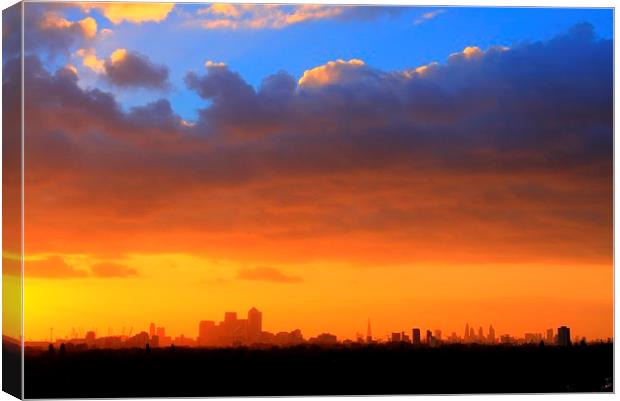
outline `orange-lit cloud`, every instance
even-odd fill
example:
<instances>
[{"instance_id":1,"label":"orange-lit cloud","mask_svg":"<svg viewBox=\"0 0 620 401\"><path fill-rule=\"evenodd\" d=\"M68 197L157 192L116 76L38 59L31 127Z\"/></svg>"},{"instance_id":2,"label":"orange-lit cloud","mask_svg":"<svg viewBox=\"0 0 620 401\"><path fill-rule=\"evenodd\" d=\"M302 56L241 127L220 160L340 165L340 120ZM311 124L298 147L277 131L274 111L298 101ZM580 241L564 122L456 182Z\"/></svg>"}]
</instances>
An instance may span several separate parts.
<instances>
[{"instance_id":1,"label":"orange-lit cloud","mask_svg":"<svg viewBox=\"0 0 620 401\"><path fill-rule=\"evenodd\" d=\"M138 276L137 270L124 264L109 262L99 262L88 265L83 263L79 266L76 266L61 255L37 255L27 258L24 262L24 276L30 278L64 279L81 278L117 278ZM16 258L3 257L3 263L7 263L20 262ZM73 258L70 254L67 258Z\"/></svg>"},{"instance_id":2,"label":"orange-lit cloud","mask_svg":"<svg viewBox=\"0 0 620 401\"><path fill-rule=\"evenodd\" d=\"M372 18L387 12L387 10L349 6L305 5L244 4L229 4L215 3L200 9L196 12L197 18L186 22L190 25L199 26L206 29L280 29L295 24L316 20L339 18L345 19L350 18Z\"/></svg>"},{"instance_id":3,"label":"orange-lit cloud","mask_svg":"<svg viewBox=\"0 0 620 401\"><path fill-rule=\"evenodd\" d=\"M439 15L445 12L446 11L442 9L438 9L423 14L413 22L415 25L419 25L433 19Z\"/></svg>"},{"instance_id":4,"label":"orange-lit cloud","mask_svg":"<svg viewBox=\"0 0 620 401\"><path fill-rule=\"evenodd\" d=\"M359 69L365 65L363 61L356 59L352 59L348 61L340 60L330 61L324 65L313 68L304 72L302 77L298 81L299 86L312 87L327 85L341 81L345 78L349 77L354 71Z\"/></svg>"},{"instance_id":5,"label":"orange-lit cloud","mask_svg":"<svg viewBox=\"0 0 620 401\"><path fill-rule=\"evenodd\" d=\"M248 9L248 7L252 7L251 5L247 5L224 3L215 3L203 8L198 10L197 15L206 15L210 14L217 15L221 15L227 17L238 18L241 14L244 9Z\"/></svg>"},{"instance_id":6,"label":"orange-lit cloud","mask_svg":"<svg viewBox=\"0 0 620 401\"><path fill-rule=\"evenodd\" d=\"M478 58L483 55L484 52L478 47L476 46L468 46L463 49L463 51L451 54L449 58L451 60L464 59L466 60L471 59Z\"/></svg>"},{"instance_id":7,"label":"orange-lit cloud","mask_svg":"<svg viewBox=\"0 0 620 401\"><path fill-rule=\"evenodd\" d=\"M30 50L40 49L52 55L60 53L69 53L74 45L83 46L91 42L96 38L98 30L96 19L88 17L75 21L70 21L52 8L52 9L36 4L28 4L24 17L24 25L29 28L24 30L24 47Z\"/></svg>"},{"instance_id":8,"label":"orange-lit cloud","mask_svg":"<svg viewBox=\"0 0 620 401\"><path fill-rule=\"evenodd\" d=\"M87 272L82 270L77 269L65 262L61 256L50 256L42 260L30 260L25 264L24 273L28 277L51 278L68 278L83 277L87 276Z\"/></svg>"},{"instance_id":9,"label":"orange-lit cloud","mask_svg":"<svg viewBox=\"0 0 620 401\"><path fill-rule=\"evenodd\" d=\"M48 12L44 14L42 19L39 23L40 28L43 30L78 30L87 38L92 38L96 36L97 30L97 24L94 18L90 17L87 17L79 21L73 22L69 21L58 14L52 12Z\"/></svg>"},{"instance_id":10,"label":"orange-lit cloud","mask_svg":"<svg viewBox=\"0 0 620 401\"><path fill-rule=\"evenodd\" d=\"M413 68L413 69L403 71L402 73L406 78L411 79L416 74L423 75L432 71L439 66L439 63L435 62L431 62L431 63Z\"/></svg>"},{"instance_id":11,"label":"orange-lit cloud","mask_svg":"<svg viewBox=\"0 0 620 401\"><path fill-rule=\"evenodd\" d=\"M93 71L100 74L105 72L104 63L106 62L102 59L98 59L94 49L90 49L80 49L75 53L77 57L82 58L82 64Z\"/></svg>"},{"instance_id":12,"label":"orange-lit cloud","mask_svg":"<svg viewBox=\"0 0 620 401\"><path fill-rule=\"evenodd\" d=\"M209 60L205 62L205 66L206 68L219 67L226 67L226 64L222 62L215 62L211 60Z\"/></svg>"},{"instance_id":13,"label":"orange-lit cloud","mask_svg":"<svg viewBox=\"0 0 620 401\"><path fill-rule=\"evenodd\" d=\"M85 3L81 4L82 8L87 11L94 9L98 10L108 19L114 24L119 24L125 21L132 23L155 22L159 22L165 19L173 9L175 3L115 3Z\"/></svg>"},{"instance_id":14,"label":"orange-lit cloud","mask_svg":"<svg viewBox=\"0 0 620 401\"><path fill-rule=\"evenodd\" d=\"M127 50L123 48L119 48L114 51L110 56L110 60L111 64L119 64L123 62L126 59L127 55Z\"/></svg>"},{"instance_id":15,"label":"orange-lit cloud","mask_svg":"<svg viewBox=\"0 0 620 401\"><path fill-rule=\"evenodd\" d=\"M238 278L243 280L264 281L280 283L297 283L303 281L301 277L285 274L276 268L263 266L259 267L241 269L238 273Z\"/></svg>"},{"instance_id":16,"label":"orange-lit cloud","mask_svg":"<svg viewBox=\"0 0 620 401\"><path fill-rule=\"evenodd\" d=\"M69 70L71 73L77 76L78 72L76 67L72 64L67 64L65 67L65 69Z\"/></svg>"},{"instance_id":17,"label":"orange-lit cloud","mask_svg":"<svg viewBox=\"0 0 620 401\"><path fill-rule=\"evenodd\" d=\"M247 28L251 29L274 28L282 28L289 25L311 20L330 18L343 14L344 7L339 7L315 5L286 6L270 5L236 4L223 4L215 3L199 10L196 14L204 18L198 21L200 26L207 29L227 28L230 29Z\"/></svg>"}]
</instances>

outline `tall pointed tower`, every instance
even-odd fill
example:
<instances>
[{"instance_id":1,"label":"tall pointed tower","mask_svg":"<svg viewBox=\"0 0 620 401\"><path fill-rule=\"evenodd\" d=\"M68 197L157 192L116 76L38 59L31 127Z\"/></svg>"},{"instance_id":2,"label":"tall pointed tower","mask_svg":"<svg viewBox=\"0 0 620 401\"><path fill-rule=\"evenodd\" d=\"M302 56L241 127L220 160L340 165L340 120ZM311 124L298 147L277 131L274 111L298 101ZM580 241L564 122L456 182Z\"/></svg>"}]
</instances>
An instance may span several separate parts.
<instances>
[{"instance_id":1,"label":"tall pointed tower","mask_svg":"<svg viewBox=\"0 0 620 401\"><path fill-rule=\"evenodd\" d=\"M367 343L372 343L372 335L370 319L368 319L367 331L366 340Z\"/></svg>"}]
</instances>

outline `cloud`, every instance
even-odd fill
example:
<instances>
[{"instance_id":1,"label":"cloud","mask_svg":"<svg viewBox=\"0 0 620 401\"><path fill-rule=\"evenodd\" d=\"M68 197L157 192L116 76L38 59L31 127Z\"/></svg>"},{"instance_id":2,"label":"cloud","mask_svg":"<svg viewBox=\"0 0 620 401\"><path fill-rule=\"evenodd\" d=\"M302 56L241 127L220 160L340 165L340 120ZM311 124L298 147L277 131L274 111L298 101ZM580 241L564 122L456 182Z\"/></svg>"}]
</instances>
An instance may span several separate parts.
<instances>
[{"instance_id":1,"label":"cloud","mask_svg":"<svg viewBox=\"0 0 620 401\"><path fill-rule=\"evenodd\" d=\"M119 24L126 21L127 22L140 24L146 22L160 22L167 18L167 17L174 7L174 3L110 3L82 3L81 8L87 12L93 9L97 9L109 20L114 24Z\"/></svg>"},{"instance_id":2,"label":"cloud","mask_svg":"<svg viewBox=\"0 0 620 401\"><path fill-rule=\"evenodd\" d=\"M187 24L201 27L205 29L279 29L296 24L309 21L339 18L344 20L349 19L370 19L385 14L390 15L400 11L396 8L343 6L325 5L294 5L252 4L229 4L215 3L200 9L196 12L197 18L190 20Z\"/></svg>"},{"instance_id":3,"label":"cloud","mask_svg":"<svg viewBox=\"0 0 620 401\"><path fill-rule=\"evenodd\" d=\"M463 50L459 52L453 53L447 59L452 62L458 62L459 60L463 60L474 59L479 58L483 56L485 52L480 49L479 47L475 46L466 46ZM499 52L507 50L507 48L503 47L494 47L491 51L495 52Z\"/></svg>"},{"instance_id":4,"label":"cloud","mask_svg":"<svg viewBox=\"0 0 620 401\"><path fill-rule=\"evenodd\" d=\"M300 87L315 87L329 85L335 83L341 83L348 79L356 79L359 75L355 72L364 71L365 64L362 60L356 59L352 59L348 61L340 60L330 61L324 65L313 68L304 72L298 83Z\"/></svg>"},{"instance_id":5,"label":"cloud","mask_svg":"<svg viewBox=\"0 0 620 401\"><path fill-rule=\"evenodd\" d=\"M73 22L66 19L57 13L51 12L47 12L43 14L43 18L39 22L39 28L43 31L48 32L69 31L78 35L82 35L87 38L94 38L97 32L97 24L94 18L90 17L87 17L81 20Z\"/></svg>"},{"instance_id":6,"label":"cloud","mask_svg":"<svg viewBox=\"0 0 620 401\"><path fill-rule=\"evenodd\" d=\"M137 276L137 272L136 269L120 264L108 262L102 262L104 263L93 264L90 268L93 275L97 277L111 278L116 277L124 277Z\"/></svg>"},{"instance_id":7,"label":"cloud","mask_svg":"<svg viewBox=\"0 0 620 401\"><path fill-rule=\"evenodd\" d=\"M205 67L208 69L214 67L226 67L226 64L222 62L216 62L209 60L207 62L206 60Z\"/></svg>"},{"instance_id":8,"label":"cloud","mask_svg":"<svg viewBox=\"0 0 620 401\"><path fill-rule=\"evenodd\" d=\"M445 12L445 10L443 9L437 9L423 14L418 18L414 21L414 25L419 25L433 19L439 15Z\"/></svg>"},{"instance_id":9,"label":"cloud","mask_svg":"<svg viewBox=\"0 0 620 401\"><path fill-rule=\"evenodd\" d=\"M78 49L75 53L76 56L82 58L82 65L86 67L99 74L105 73L105 60L98 58L96 54L95 49L91 48L92 49Z\"/></svg>"},{"instance_id":10,"label":"cloud","mask_svg":"<svg viewBox=\"0 0 620 401\"><path fill-rule=\"evenodd\" d=\"M26 153L29 249L39 252L191 252L252 264L272 265L325 260L382 265L390 263L488 261L581 261L610 263L612 253L613 42L596 38L588 25L581 25L549 41L461 51L442 62L400 71L383 71L365 64L342 61L317 67L329 77L310 86L283 71L266 77L257 89L226 65L213 62L185 76L186 85L205 101L194 124L184 124L165 98L124 112L111 94L95 89L83 89L68 68L49 73L34 56L26 59L26 110L30 118ZM4 85L18 85L19 63L6 62ZM89 226L89 238L84 238L82 226Z\"/></svg>"},{"instance_id":11,"label":"cloud","mask_svg":"<svg viewBox=\"0 0 620 401\"><path fill-rule=\"evenodd\" d=\"M239 18L244 8L247 9L252 5L239 5L227 3L215 3L203 8L198 10L197 13L199 15L215 15L235 18Z\"/></svg>"},{"instance_id":12,"label":"cloud","mask_svg":"<svg viewBox=\"0 0 620 401\"><path fill-rule=\"evenodd\" d=\"M43 260L35 260L25 261L24 266L24 276L28 278L70 278L85 277L87 276L87 272L77 269L72 266L67 264L61 256L51 256Z\"/></svg>"},{"instance_id":13,"label":"cloud","mask_svg":"<svg viewBox=\"0 0 620 401\"><path fill-rule=\"evenodd\" d=\"M3 59L8 59L17 55L21 52L22 12L21 4L5 8L2 13L2 24L3 28L2 35L2 49Z\"/></svg>"},{"instance_id":14,"label":"cloud","mask_svg":"<svg viewBox=\"0 0 620 401\"><path fill-rule=\"evenodd\" d=\"M162 65L158 65L151 62L148 57L136 52L130 52L125 49L117 49L111 55L109 60L104 64L107 79L114 85L124 87L139 87L159 89L164 89L168 87L168 78L169 72L167 67Z\"/></svg>"},{"instance_id":15,"label":"cloud","mask_svg":"<svg viewBox=\"0 0 620 401\"><path fill-rule=\"evenodd\" d=\"M58 255L53 255L44 259L30 260L26 259L24 262L24 276L27 278L45 278L58 279L96 277L110 278L117 277L129 277L138 275L136 269L120 264L108 262L97 263L91 266L89 271L78 269L67 263L64 258ZM18 275L22 273L19 266L19 260L3 257L3 264L8 262L12 265L16 266L12 270L4 272L8 274Z\"/></svg>"},{"instance_id":16,"label":"cloud","mask_svg":"<svg viewBox=\"0 0 620 401\"><path fill-rule=\"evenodd\" d=\"M75 142L79 136L92 138L93 134L104 132L106 138L119 137L124 142L142 143L146 140L173 138L180 132L187 129L181 125L181 119L172 113L168 101L154 102L159 105L158 112L165 108L170 110L170 114L160 114L155 118L144 118L155 109L147 104L124 113L112 94L96 89L82 89L78 84L79 78L64 67L54 73L48 72L36 56L29 55L24 58L25 74L25 90L32 98L25 100L25 107L29 116L29 123L32 130L33 148L41 144L52 147L56 151L47 153L51 157L60 157L53 162L66 167L76 161L69 155L76 150L79 142ZM20 59L10 59L4 65L4 73L12 78L3 83L7 88L19 82ZM47 175L42 171L41 180Z\"/></svg>"},{"instance_id":17,"label":"cloud","mask_svg":"<svg viewBox=\"0 0 620 401\"><path fill-rule=\"evenodd\" d=\"M242 4L213 4L198 10L197 14L204 18L199 21L200 26L207 29L215 29L220 28L237 29L241 28L250 29L257 29L270 28L275 29L306 21L333 17L342 14L344 8L340 7L313 5L287 6Z\"/></svg>"},{"instance_id":18,"label":"cloud","mask_svg":"<svg viewBox=\"0 0 620 401\"><path fill-rule=\"evenodd\" d=\"M275 268L271 267L257 267L251 268L243 269L239 271L237 276L239 279L257 281L264 281L280 283L297 283L303 281L301 277L291 275L287 275L283 273L279 270Z\"/></svg>"},{"instance_id":19,"label":"cloud","mask_svg":"<svg viewBox=\"0 0 620 401\"><path fill-rule=\"evenodd\" d=\"M163 65L158 65L150 61L148 57L139 53L129 51L123 48L119 48L112 52L108 60L100 59L97 56L94 49L80 49L75 53L77 57L81 57L83 65L97 73L103 75L107 81L116 86L121 87L140 87L154 89L167 89L170 85L168 80L169 72L167 67Z\"/></svg>"},{"instance_id":20,"label":"cloud","mask_svg":"<svg viewBox=\"0 0 620 401\"><path fill-rule=\"evenodd\" d=\"M28 52L39 49L43 49L53 55L60 53L67 53L72 46L88 43L96 37L98 29L96 20L92 17L88 17L75 21L68 20L52 5L47 5L43 3L37 4L31 4L26 5L25 19L24 24L25 50Z\"/></svg>"}]
</instances>

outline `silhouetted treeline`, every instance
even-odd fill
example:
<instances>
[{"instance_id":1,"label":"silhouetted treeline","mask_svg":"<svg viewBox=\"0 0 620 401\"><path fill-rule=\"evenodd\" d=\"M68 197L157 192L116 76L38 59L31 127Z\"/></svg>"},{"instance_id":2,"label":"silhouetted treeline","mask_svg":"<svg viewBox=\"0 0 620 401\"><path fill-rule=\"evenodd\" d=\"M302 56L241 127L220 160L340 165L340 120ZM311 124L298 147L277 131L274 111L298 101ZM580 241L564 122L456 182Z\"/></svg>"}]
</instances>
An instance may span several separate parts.
<instances>
[{"instance_id":1,"label":"silhouetted treeline","mask_svg":"<svg viewBox=\"0 0 620 401\"><path fill-rule=\"evenodd\" d=\"M613 345L608 343L567 347L446 345L435 348L416 347L409 345L300 346L288 348L253 349L245 348L215 349L165 348L121 350L98 350L76 351L53 349L36 353L27 351L25 362L25 394L27 398L197 396L331 395L472 393L587 392L613 391Z\"/></svg>"}]
</instances>

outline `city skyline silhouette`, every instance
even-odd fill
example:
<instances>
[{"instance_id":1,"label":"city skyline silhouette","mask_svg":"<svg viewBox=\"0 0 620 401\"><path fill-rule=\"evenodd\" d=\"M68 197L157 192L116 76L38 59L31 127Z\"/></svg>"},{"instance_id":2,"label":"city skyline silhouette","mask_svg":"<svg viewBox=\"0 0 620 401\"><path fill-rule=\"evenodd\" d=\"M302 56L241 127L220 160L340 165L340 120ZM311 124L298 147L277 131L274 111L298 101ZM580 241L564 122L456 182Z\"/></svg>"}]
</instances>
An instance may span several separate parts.
<instances>
[{"instance_id":1,"label":"city skyline silhouette","mask_svg":"<svg viewBox=\"0 0 620 401\"><path fill-rule=\"evenodd\" d=\"M492 324L485 330L481 325L476 329L467 322L462 333L453 332L444 334L440 328L429 329L413 327L405 331L393 331L383 336L373 337L370 318L367 322L366 337L357 332L355 338L339 338L327 330L314 336L305 338L302 331L297 328L290 331L278 331L274 333L263 330L262 319L263 313L254 306L248 310L246 318L239 318L237 312L224 312L222 321L206 320L198 321L196 333L180 334L176 336L167 335L166 327L151 322L146 330L131 327L126 334L124 330L116 336L109 327L107 335L98 334L96 329L85 331L83 335L74 329L64 337L54 337L51 327L49 339L29 340L24 341L25 347L47 349L50 344L58 346L65 344L79 345L82 349L95 348L144 348L148 343L150 347L184 346L189 347L224 347L266 345L291 346L306 344L332 345L337 344L352 344L409 343L414 345L437 346L441 344L517 345L526 344L540 344L568 346L572 343L586 342L586 338L575 333L571 336L570 327L547 328L539 332L534 331L526 332L521 335L514 333L497 333ZM596 338L588 340L598 342L611 341L611 338ZM420 335L425 332L425 336Z\"/></svg>"}]
</instances>

